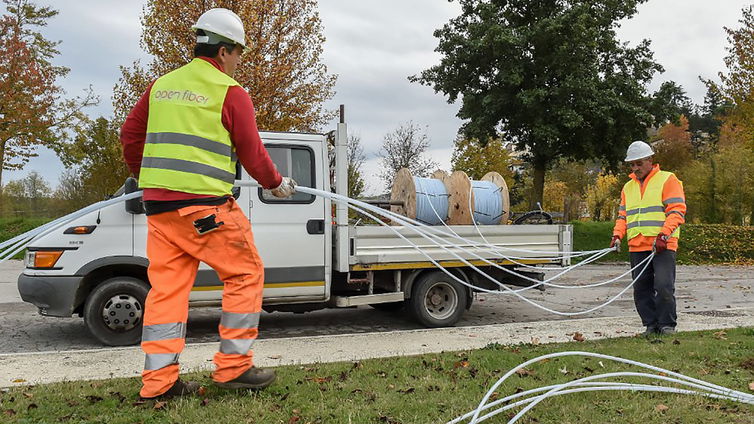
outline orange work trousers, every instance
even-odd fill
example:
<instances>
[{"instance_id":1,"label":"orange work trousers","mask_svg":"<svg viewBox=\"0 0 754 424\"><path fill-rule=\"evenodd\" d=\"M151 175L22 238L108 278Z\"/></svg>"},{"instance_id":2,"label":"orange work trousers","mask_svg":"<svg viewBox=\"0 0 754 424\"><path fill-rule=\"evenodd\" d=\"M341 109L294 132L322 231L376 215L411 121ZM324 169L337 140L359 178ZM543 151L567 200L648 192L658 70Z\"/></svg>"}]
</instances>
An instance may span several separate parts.
<instances>
[{"instance_id":1,"label":"orange work trousers","mask_svg":"<svg viewBox=\"0 0 754 424\"><path fill-rule=\"evenodd\" d=\"M232 198L221 206L191 206L147 217L148 228L147 255L150 262L148 272L151 288L146 300L141 347L146 355L145 366L142 375L143 386L140 393L144 397L154 397L166 392L179 377L178 357L184 348L189 296L195 281L200 261L212 267L223 282L222 315L219 330L221 340L219 351L214 357L215 370L212 376L216 382L227 382L239 376L252 366L253 353L251 347L258 334L258 323L261 310L264 275L264 267L254 244L250 222ZM216 214L216 222L224 223L216 230L200 235L194 227L194 221Z\"/></svg>"}]
</instances>

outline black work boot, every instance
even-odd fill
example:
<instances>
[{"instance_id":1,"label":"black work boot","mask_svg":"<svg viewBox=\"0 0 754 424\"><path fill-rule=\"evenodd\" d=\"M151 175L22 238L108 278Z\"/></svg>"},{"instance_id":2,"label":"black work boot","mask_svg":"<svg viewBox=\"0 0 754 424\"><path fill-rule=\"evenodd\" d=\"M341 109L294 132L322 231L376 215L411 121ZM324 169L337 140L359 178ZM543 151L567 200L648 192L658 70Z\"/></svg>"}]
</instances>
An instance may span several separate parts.
<instances>
[{"instance_id":1,"label":"black work boot","mask_svg":"<svg viewBox=\"0 0 754 424\"><path fill-rule=\"evenodd\" d=\"M195 382L185 382L179 379L167 391L157 396L153 397L140 397L141 399L146 400L163 400L181 396L191 395L197 392L200 388L200 384Z\"/></svg>"},{"instance_id":2,"label":"black work boot","mask_svg":"<svg viewBox=\"0 0 754 424\"><path fill-rule=\"evenodd\" d=\"M677 333L676 329L674 327L666 326L665 327L661 327L659 330L659 333L663 335L673 335Z\"/></svg>"},{"instance_id":3,"label":"black work boot","mask_svg":"<svg viewBox=\"0 0 754 424\"><path fill-rule=\"evenodd\" d=\"M214 382L218 387L228 389L262 389L268 387L276 379L276 375L274 371L255 367L251 367L251 368L236 378L227 382Z\"/></svg>"},{"instance_id":4,"label":"black work boot","mask_svg":"<svg viewBox=\"0 0 754 424\"><path fill-rule=\"evenodd\" d=\"M645 331L642 334L642 336L646 337L650 337L653 335L658 333L658 329L656 327L652 326L647 326Z\"/></svg>"}]
</instances>

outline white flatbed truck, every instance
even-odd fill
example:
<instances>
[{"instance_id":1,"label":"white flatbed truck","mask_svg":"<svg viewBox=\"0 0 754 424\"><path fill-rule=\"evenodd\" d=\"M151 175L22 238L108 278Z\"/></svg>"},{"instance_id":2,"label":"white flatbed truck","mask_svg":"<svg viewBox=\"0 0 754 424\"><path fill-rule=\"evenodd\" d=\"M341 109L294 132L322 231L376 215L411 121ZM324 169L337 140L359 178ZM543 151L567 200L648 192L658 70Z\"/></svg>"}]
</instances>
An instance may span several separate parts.
<instances>
[{"instance_id":1,"label":"white flatbed truck","mask_svg":"<svg viewBox=\"0 0 754 424\"><path fill-rule=\"evenodd\" d=\"M234 196L251 219L255 242L265 266L263 307L266 311L303 312L326 308L340 308L367 305L384 310L409 309L413 317L428 327L453 326L471 305L475 291L450 278L423 255L387 228L377 225L349 225L347 207L323 198L297 192L292 198L278 199L260 188L243 186L234 188ZM149 289L146 250L147 224L140 199L112 205L81 217L57 230L34 240L27 248L24 272L18 277L18 289L23 300L37 306L41 315L56 317L82 316L90 333L105 345L128 345L140 342L144 301ZM300 185L329 191L333 182L327 146L335 146L334 184L336 193L347 195L346 125L341 112L341 122L335 131L327 134L280 133L262 132L261 136L280 173L293 177ZM570 225L499 225L478 227L486 240L501 247L522 249L528 252L522 261L531 264L569 264L572 238ZM477 287L497 288L451 254L428 242L406 227L394 227L457 277ZM211 268L201 264L190 298L190 306L218 306L221 300L222 283ZM521 281L454 247L448 248L505 283L522 285ZM453 230L463 237L481 243L482 239L473 226L452 226ZM481 253L486 258L513 269L515 264L491 253ZM115 196L136 190L135 181L130 180ZM239 179L252 180L239 166ZM562 259L549 259L553 252L565 253Z\"/></svg>"}]
</instances>

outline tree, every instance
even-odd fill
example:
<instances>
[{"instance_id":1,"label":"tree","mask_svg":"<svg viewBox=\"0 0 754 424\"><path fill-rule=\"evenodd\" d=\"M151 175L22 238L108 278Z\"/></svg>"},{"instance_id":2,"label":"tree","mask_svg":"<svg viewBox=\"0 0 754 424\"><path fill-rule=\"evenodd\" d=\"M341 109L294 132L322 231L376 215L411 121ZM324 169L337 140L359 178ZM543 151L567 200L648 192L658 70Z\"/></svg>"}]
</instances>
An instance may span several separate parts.
<instances>
[{"instance_id":1,"label":"tree","mask_svg":"<svg viewBox=\"0 0 754 424\"><path fill-rule=\"evenodd\" d=\"M86 190L82 177L77 169L66 169L61 175L59 179L59 183L53 195L57 204L57 208L63 215L82 208L91 204L91 194Z\"/></svg>"},{"instance_id":2,"label":"tree","mask_svg":"<svg viewBox=\"0 0 754 424\"><path fill-rule=\"evenodd\" d=\"M348 141L347 151L348 161L348 197L355 199L360 197L363 195L366 188L366 184L362 172L362 167L366 158L361 144L361 140L359 136L351 135Z\"/></svg>"},{"instance_id":3,"label":"tree","mask_svg":"<svg viewBox=\"0 0 754 424\"><path fill-rule=\"evenodd\" d=\"M3 189L3 197L8 201L8 205L3 212L11 212L34 216L47 216L51 191L49 183L36 171L30 171L24 179L8 182Z\"/></svg>"},{"instance_id":4,"label":"tree","mask_svg":"<svg viewBox=\"0 0 754 424\"><path fill-rule=\"evenodd\" d=\"M600 174L597 178L594 184L587 189L586 196L587 207L591 216L594 221L602 221L615 219L620 199L619 191L620 187L617 177L611 174ZM616 197L616 187L618 192Z\"/></svg>"},{"instance_id":5,"label":"tree","mask_svg":"<svg viewBox=\"0 0 754 424\"><path fill-rule=\"evenodd\" d=\"M754 149L754 6L747 6L742 11L742 17L739 21L741 28L736 29L725 27L730 46L727 48L728 54L724 59L728 73L720 72L721 84L717 84L712 81L706 81L707 85L720 94L732 107L727 108L733 124L741 127L747 144Z\"/></svg>"},{"instance_id":6,"label":"tree","mask_svg":"<svg viewBox=\"0 0 754 424\"><path fill-rule=\"evenodd\" d=\"M73 142L61 146L59 155L64 165L76 171L66 176L70 179L74 176L80 180L79 184L86 194L83 198L78 194L84 204L78 203L79 207L102 200L116 191L123 183L130 173L123 160L122 149L119 137L118 128L113 121L101 117L92 121L88 121L87 125L79 129Z\"/></svg>"},{"instance_id":7,"label":"tree","mask_svg":"<svg viewBox=\"0 0 754 424\"><path fill-rule=\"evenodd\" d=\"M35 153L35 146L42 145L55 148L55 144L66 137L66 130L76 126L83 116L82 109L98 102L91 89L81 98L66 99L64 91L56 82L68 74L69 69L52 63L59 52L56 47L61 43L48 40L37 30L59 13L49 7L38 7L30 0L3 0L6 12L0 19L0 106L0 187L2 183L2 171L21 169Z\"/></svg>"},{"instance_id":8,"label":"tree","mask_svg":"<svg viewBox=\"0 0 754 424\"><path fill-rule=\"evenodd\" d=\"M424 155L431 144L425 127L424 131L417 125L410 121L401 125L395 130L385 135L383 141L381 149L378 153L382 168L379 177L386 183L387 187L391 187L396 173L403 168L407 168L413 177L426 177L430 171L438 167L438 163Z\"/></svg>"},{"instance_id":9,"label":"tree","mask_svg":"<svg viewBox=\"0 0 754 424\"><path fill-rule=\"evenodd\" d=\"M458 117L467 121L462 129L467 136L485 140L503 133L506 141L512 141L532 165L535 194L531 200L532 206L541 201L546 170L557 158L588 159L604 159L610 164L618 163L631 140L645 138L646 128L667 118L673 108L663 108L661 98L675 99L675 96L649 96L645 87L655 73L664 69L654 61L647 39L632 48L618 41L615 30L621 20L630 18L643 0L611 0L599 2L586 2L574 0L522 0L496 1L460 0L462 14L434 33L440 43L436 50L443 56L439 64L409 79L432 87L446 95L451 103L462 99Z\"/></svg>"},{"instance_id":10,"label":"tree","mask_svg":"<svg viewBox=\"0 0 754 424\"><path fill-rule=\"evenodd\" d=\"M192 59L195 38L190 29L202 13L213 7L224 7L235 11L242 19L250 48L233 77L250 92L255 105L257 121L260 128L273 131L313 131L333 117L334 113L323 109L323 103L334 95L336 76L328 74L327 68L321 61L324 38L316 0L218 0L198 2L189 2L177 0L148 0L141 20L143 29L140 46L153 57L145 68L137 61L130 67L121 67L122 76L114 89L113 99L117 123L121 123L138 98L155 78L183 65Z\"/></svg>"},{"instance_id":11,"label":"tree","mask_svg":"<svg viewBox=\"0 0 754 424\"><path fill-rule=\"evenodd\" d=\"M510 154L500 138L490 140L484 145L477 140L464 137L459 135L456 140L454 149L451 160L451 165L454 170L459 170L463 171L471 178L475 180L479 180L486 174L493 171L498 173L503 176L508 186L512 186L513 182L513 172L510 167L512 163Z\"/></svg>"},{"instance_id":12,"label":"tree","mask_svg":"<svg viewBox=\"0 0 754 424\"><path fill-rule=\"evenodd\" d=\"M683 114L678 125L671 122L666 124L659 129L657 136L657 140L652 144L655 151L655 161L661 165L662 169L677 173L681 176L685 173L687 167L693 159L693 147L691 143L691 134L689 131L689 121Z\"/></svg>"}]
</instances>

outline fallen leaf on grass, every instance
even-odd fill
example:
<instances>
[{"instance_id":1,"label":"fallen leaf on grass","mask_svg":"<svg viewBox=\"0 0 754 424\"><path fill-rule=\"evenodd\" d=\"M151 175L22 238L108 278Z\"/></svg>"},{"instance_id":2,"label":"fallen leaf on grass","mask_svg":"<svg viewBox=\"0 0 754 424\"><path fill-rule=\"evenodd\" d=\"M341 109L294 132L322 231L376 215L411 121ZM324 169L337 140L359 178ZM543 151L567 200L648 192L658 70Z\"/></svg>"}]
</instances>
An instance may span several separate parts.
<instances>
[{"instance_id":1,"label":"fallen leaf on grass","mask_svg":"<svg viewBox=\"0 0 754 424\"><path fill-rule=\"evenodd\" d=\"M143 400L138 400L134 402L133 401L132 406L137 407L137 406L141 406L147 403L147 401ZM71 406L73 406L72 404ZM69 404L70 406L70 403Z\"/></svg>"},{"instance_id":2,"label":"fallen leaf on grass","mask_svg":"<svg viewBox=\"0 0 754 424\"><path fill-rule=\"evenodd\" d=\"M32 403L28 405L27 410L37 409L38 407L38 405L34 403Z\"/></svg>"},{"instance_id":3,"label":"fallen leaf on grass","mask_svg":"<svg viewBox=\"0 0 754 424\"><path fill-rule=\"evenodd\" d=\"M32 398L33 396L33 394L28 392L22 392L23 396L27 398Z\"/></svg>"},{"instance_id":4,"label":"fallen leaf on grass","mask_svg":"<svg viewBox=\"0 0 754 424\"><path fill-rule=\"evenodd\" d=\"M565 366L561 369L558 370L563 374L564 374L564 375L569 373L569 371L568 371L566 366Z\"/></svg>"},{"instance_id":5,"label":"fallen leaf on grass","mask_svg":"<svg viewBox=\"0 0 754 424\"><path fill-rule=\"evenodd\" d=\"M724 337L728 334L723 330L713 333L713 335L716 339L721 340L727 340L727 337Z\"/></svg>"},{"instance_id":6,"label":"fallen leaf on grass","mask_svg":"<svg viewBox=\"0 0 754 424\"><path fill-rule=\"evenodd\" d=\"M16 415L16 414L15 410L11 409L6 409L4 412L5 415L8 416L12 416Z\"/></svg>"},{"instance_id":7,"label":"fallen leaf on grass","mask_svg":"<svg viewBox=\"0 0 754 424\"><path fill-rule=\"evenodd\" d=\"M310 381L320 384L326 383L332 381L332 377L330 376L326 376L328 377L310 377L305 380Z\"/></svg>"},{"instance_id":8,"label":"fallen leaf on grass","mask_svg":"<svg viewBox=\"0 0 754 424\"><path fill-rule=\"evenodd\" d=\"M208 405L210 401L209 400L208 398L203 398L199 405L203 407Z\"/></svg>"},{"instance_id":9,"label":"fallen leaf on grass","mask_svg":"<svg viewBox=\"0 0 754 424\"><path fill-rule=\"evenodd\" d=\"M465 360L457 362L454 363L454 368L468 368L470 364L469 361Z\"/></svg>"},{"instance_id":10,"label":"fallen leaf on grass","mask_svg":"<svg viewBox=\"0 0 754 424\"><path fill-rule=\"evenodd\" d=\"M573 336L573 340L574 340L578 342L582 342L586 340L582 333L576 332Z\"/></svg>"},{"instance_id":11,"label":"fallen leaf on grass","mask_svg":"<svg viewBox=\"0 0 754 424\"><path fill-rule=\"evenodd\" d=\"M167 404L167 402L163 401L159 401L155 403L153 409L156 410L161 410L165 408Z\"/></svg>"},{"instance_id":12,"label":"fallen leaf on grass","mask_svg":"<svg viewBox=\"0 0 754 424\"><path fill-rule=\"evenodd\" d=\"M398 390L398 393L406 394L410 394L415 392L415 388L411 387L404 390Z\"/></svg>"},{"instance_id":13,"label":"fallen leaf on grass","mask_svg":"<svg viewBox=\"0 0 754 424\"><path fill-rule=\"evenodd\" d=\"M749 383L748 388L749 386L749 390L754 391L754 382L750 382L752 383Z\"/></svg>"},{"instance_id":14,"label":"fallen leaf on grass","mask_svg":"<svg viewBox=\"0 0 754 424\"><path fill-rule=\"evenodd\" d=\"M663 404L658 404L655 408L656 411L660 412L664 412L670 409L669 408L669 407Z\"/></svg>"},{"instance_id":15,"label":"fallen leaf on grass","mask_svg":"<svg viewBox=\"0 0 754 424\"><path fill-rule=\"evenodd\" d=\"M679 345L682 343L678 340L676 339L671 342L675 345Z\"/></svg>"},{"instance_id":16,"label":"fallen leaf on grass","mask_svg":"<svg viewBox=\"0 0 754 424\"><path fill-rule=\"evenodd\" d=\"M515 373L521 377L532 376L530 375L535 375L535 371L526 369L527 368L522 368L515 371Z\"/></svg>"},{"instance_id":17,"label":"fallen leaf on grass","mask_svg":"<svg viewBox=\"0 0 754 424\"><path fill-rule=\"evenodd\" d=\"M85 397L91 404L96 403L102 401L103 399L102 397L94 395L89 395Z\"/></svg>"}]
</instances>

